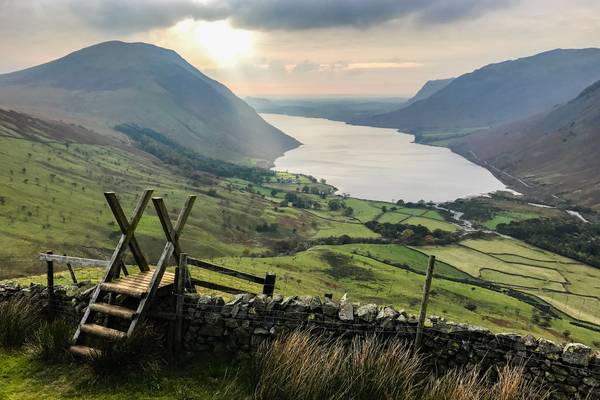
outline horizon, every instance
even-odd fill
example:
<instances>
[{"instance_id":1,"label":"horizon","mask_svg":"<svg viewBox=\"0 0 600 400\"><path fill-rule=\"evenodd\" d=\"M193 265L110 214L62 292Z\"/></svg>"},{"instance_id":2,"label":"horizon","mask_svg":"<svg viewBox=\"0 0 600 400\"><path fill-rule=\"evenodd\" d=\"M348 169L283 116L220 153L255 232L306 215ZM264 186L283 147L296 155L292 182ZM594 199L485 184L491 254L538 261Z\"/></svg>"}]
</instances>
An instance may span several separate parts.
<instances>
[{"instance_id":1,"label":"horizon","mask_svg":"<svg viewBox=\"0 0 600 400\"><path fill-rule=\"evenodd\" d=\"M314 0L287 2L278 0L237 2L237 0L207 1L180 0L176 2L131 0L123 2L61 0L56 2L42 1L4 2L0 23L0 47L5 55L0 62L0 72L6 73L42 64L88 46L110 40L148 43L174 50L203 73L225 84L239 96L303 98L411 97L428 80L456 77L489 64L528 56L555 49L600 47L600 3L589 0L484 0L424 1L420 2L379 0L367 2L352 0L334 0L315 13Z\"/></svg>"}]
</instances>

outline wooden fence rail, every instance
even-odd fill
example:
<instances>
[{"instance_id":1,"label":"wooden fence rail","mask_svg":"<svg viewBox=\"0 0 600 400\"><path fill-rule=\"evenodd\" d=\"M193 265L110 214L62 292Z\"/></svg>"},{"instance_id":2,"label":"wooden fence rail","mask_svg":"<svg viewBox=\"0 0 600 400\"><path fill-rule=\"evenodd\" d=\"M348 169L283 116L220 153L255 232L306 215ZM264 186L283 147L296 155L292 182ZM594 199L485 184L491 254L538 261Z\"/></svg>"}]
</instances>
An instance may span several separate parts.
<instances>
[{"instance_id":1,"label":"wooden fence rail","mask_svg":"<svg viewBox=\"0 0 600 400\"><path fill-rule=\"evenodd\" d=\"M276 275L271 273L267 273L264 278L256 276L243 272L237 271L216 265L191 257L187 257L187 264L213 272L258 284L263 286L263 293L271 297L274 292L276 279ZM63 255L56 255L51 252L39 254L39 259L47 263L48 269L48 280L49 290L53 290L53 276L54 272L53 263L62 263L72 267L101 267L106 268L110 262L106 260L74 257ZM191 282L196 285L213 290L220 291L225 293L234 294L246 293L248 291L193 278ZM69 268L72 279L77 283L72 268ZM124 264L122 267L127 275ZM52 288L49 287L52 282ZM52 279L49 275L52 274Z\"/></svg>"},{"instance_id":2,"label":"wooden fence rail","mask_svg":"<svg viewBox=\"0 0 600 400\"><path fill-rule=\"evenodd\" d=\"M272 296L274 292L276 279L276 275L271 273L267 273L264 278L259 277L246 273L219 266L203 261L194 258L188 257L187 260L188 265L190 265L214 272L258 284L263 285L263 294L270 296ZM238 294L248 292L242 290L214 283L196 279L192 279L192 281L195 285L232 294Z\"/></svg>"}]
</instances>

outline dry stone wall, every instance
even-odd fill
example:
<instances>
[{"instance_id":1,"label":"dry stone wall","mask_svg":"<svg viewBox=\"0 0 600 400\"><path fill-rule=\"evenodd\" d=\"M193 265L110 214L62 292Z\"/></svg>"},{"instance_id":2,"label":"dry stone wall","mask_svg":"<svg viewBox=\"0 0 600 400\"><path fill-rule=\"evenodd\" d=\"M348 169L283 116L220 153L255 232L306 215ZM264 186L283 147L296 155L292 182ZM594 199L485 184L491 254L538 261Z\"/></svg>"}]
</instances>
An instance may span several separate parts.
<instances>
[{"instance_id":1,"label":"dry stone wall","mask_svg":"<svg viewBox=\"0 0 600 400\"><path fill-rule=\"evenodd\" d=\"M242 294L229 301L217 296L185 295L183 350L192 356L207 352L216 352L248 355L262 344L288 332L301 328L313 330L318 333L349 340L356 335L378 335L384 338L414 339L417 323L415 316L391 307L372 304L360 305L343 298L339 302L312 296L290 297ZM558 400L600 400L600 353L582 344L572 343L561 345L548 340L508 333L495 334L484 328L447 321L441 317L431 316L426 323L422 350L439 371L443 371L451 368L481 364L485 367L501 366L508 362L524 364L529 379L543 380L555 390L554 398ZM89 299L89 289L67 294L66 290L57 288L55 309L66 315L77 317L84 311ZM37 285L25 288L0 284L0 302L25 297L40 303L39 307L49 312L47 288ZM159 326L165 326L165 317L173 318L174 298L166 298L154 305L151 315L162 320Z\"/></svg>"}]
</instances>

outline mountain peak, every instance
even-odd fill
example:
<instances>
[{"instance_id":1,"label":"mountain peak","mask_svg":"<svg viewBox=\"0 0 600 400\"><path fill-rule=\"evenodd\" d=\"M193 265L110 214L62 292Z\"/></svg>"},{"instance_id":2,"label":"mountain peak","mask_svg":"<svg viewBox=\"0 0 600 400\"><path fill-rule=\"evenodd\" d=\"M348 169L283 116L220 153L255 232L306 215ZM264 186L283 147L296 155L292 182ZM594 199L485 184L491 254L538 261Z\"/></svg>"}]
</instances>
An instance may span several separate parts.
<instances>
[{"instance_id":1,"label":"mountain peak","mask_svg":"<svg viewBox=\"0 0 600 400\"><path fill-rule=\"evenodd\" d=\"M104 129L124 124L132 124L161 133L178 143L208 155L233 161L247 157L272 160L285 151L294 147L299 143L267 123L252 109L223 85L203 74L174 51L145 43L130 43L118 41L108 41L84 48L42 65L0 76L0 105L26 112L42 112L51 117L58 115L94 122Z\"/></svg>"}]
</instances>

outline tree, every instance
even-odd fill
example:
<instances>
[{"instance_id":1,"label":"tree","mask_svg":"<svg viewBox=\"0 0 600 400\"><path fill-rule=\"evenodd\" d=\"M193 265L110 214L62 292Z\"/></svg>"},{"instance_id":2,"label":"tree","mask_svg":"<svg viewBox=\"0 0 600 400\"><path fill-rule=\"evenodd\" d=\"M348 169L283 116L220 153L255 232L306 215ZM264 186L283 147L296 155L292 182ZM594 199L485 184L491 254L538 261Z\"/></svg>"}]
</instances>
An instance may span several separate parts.
<instances>
[{"instance_id":1,"label":"tree","mask_svg":"<svg viewBox=\"0 0 600 400\"><path fill-rule=\"evenodd\" d=\"M344 215L348 217L352 216L353 214L353 208L351 207L346 207L344 210Z\"/></svg>"},{"instance_id":2,"label":"tree","mask_svg":"<svg viewBox=\"0 0 600 400\"><path fill-rule=\"evenodd\" d=\"M331 211L336 211L340 209L341 208L341 204L339 200L335 199L328 201L328 206Z\"/></svg>"}]
</instances>

